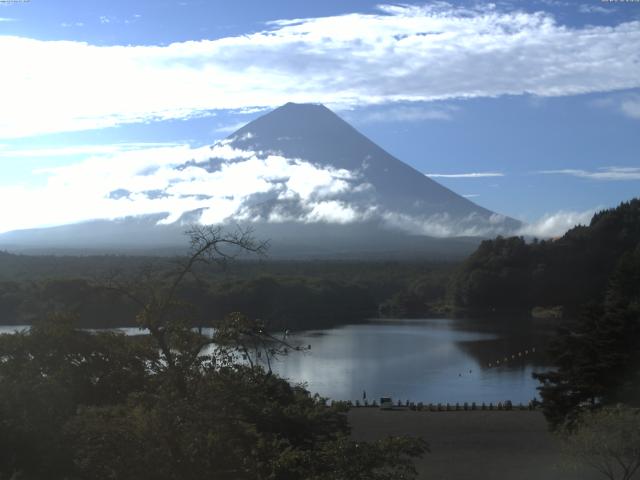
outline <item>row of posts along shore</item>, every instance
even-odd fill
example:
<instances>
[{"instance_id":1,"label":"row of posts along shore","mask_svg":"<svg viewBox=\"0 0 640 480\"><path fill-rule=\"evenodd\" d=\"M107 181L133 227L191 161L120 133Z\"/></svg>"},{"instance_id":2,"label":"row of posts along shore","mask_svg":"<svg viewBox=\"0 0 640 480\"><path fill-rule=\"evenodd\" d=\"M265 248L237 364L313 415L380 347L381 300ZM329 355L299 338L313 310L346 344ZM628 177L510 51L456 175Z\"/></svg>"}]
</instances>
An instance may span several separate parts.
<instances>
[{"instance_id":1,"label":"row of posts along shore","mask_svg":"<svg viewBox=\"0 0 640 480\"><path fill-rule=\"evenodd\" d=\"M387 410L404 410L434 412L469 411L532 411L537 409L539 405L538 401L534 399L526 404L520 403L515 405L509 400L502 402L492 403L494 402L487 403L483 402L479 404L475 402L467 403L469 402L450 404L452 403L435 403L413 402L407 401L403 403L399 400L392 407ZM349 408L380 408L380 405L374 399L371 403L366 400L362 401L357 400L354 402L350 400L346 401L334 400L330 400L330 406L345 406Z\"/></svg>"}]
</instances>

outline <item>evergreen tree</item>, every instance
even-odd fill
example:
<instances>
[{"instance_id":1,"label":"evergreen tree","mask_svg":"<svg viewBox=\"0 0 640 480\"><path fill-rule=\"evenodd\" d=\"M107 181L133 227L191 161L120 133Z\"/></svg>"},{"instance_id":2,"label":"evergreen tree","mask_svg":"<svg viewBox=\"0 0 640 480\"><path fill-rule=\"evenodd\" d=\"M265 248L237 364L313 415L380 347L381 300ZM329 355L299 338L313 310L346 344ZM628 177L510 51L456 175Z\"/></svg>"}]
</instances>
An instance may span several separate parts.
<instances>
[{"instance_id":1,"label":"evergreen tree","mask_svg":"<svg viewBox=\"0 0 640 480\"><path fill-rule=\"evenodd\" d=\"M576 323L560 328L558 337L549 349L557 368L549 372L533 374L543 384L539 388L543 402L544 413L553 428L566 424L571 425L582 411L617 402L635 403L639 400L640 334L640 244L634 251L623 255L610 281L603 305L586 308Z\"/></svg>"}]
</instances>

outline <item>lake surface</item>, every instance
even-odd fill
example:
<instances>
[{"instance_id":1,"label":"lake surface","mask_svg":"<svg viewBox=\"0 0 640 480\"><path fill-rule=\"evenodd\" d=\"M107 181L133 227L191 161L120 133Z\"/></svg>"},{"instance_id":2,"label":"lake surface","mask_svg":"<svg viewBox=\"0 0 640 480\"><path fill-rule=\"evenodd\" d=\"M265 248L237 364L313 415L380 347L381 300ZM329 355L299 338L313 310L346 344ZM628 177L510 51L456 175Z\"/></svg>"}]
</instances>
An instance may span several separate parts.
<instances>
[{"instance_id":1,"label":"lake surface","mask_svg":"<svg viewBox=\"0 0 640 480\"><path fill-rule=\"evenodd\" d=\"M351 325L330 329L305 332L295 336L293 342L312 346L309 352L290 354L274 363L274 371L296 383L306 382L310 391L334 399L361 400L364 390L369 401L384 396L390 396L395 400L432 403L495 402L507 400L526 403L537 396L538 382L531 377L533 371L543 371L549 368L543 351L554 330L533 321L519 320L496 322L437 319L375 321L367 324Z\"/></svg>"},{"instance_id":2,"label":"lake surface","mask_svg":"<svg viewBox=\"0 0 640 480\"><path fill-rule=\"evenodd\" d=\"M526 403L536 396L538 383L531 376L532 372L548 370L548 362L544 354L546 345L554 330L540 321L520 319L506 319L501 322L482 320L425 319L421 320L388 320L299 333L289 339L292 343L312 347L309 351L292 353L276 360L272 365L275 372L295 383L306 383L309 391L337 400L361 400L364 390L369 401L384 396L390 396L395 400L431 403L496 402L507 400ZM145 333L136 328L118 329L129 335ZM0 333L12 333L24 327L0 327Z\"/></svg>"}]
</instances>

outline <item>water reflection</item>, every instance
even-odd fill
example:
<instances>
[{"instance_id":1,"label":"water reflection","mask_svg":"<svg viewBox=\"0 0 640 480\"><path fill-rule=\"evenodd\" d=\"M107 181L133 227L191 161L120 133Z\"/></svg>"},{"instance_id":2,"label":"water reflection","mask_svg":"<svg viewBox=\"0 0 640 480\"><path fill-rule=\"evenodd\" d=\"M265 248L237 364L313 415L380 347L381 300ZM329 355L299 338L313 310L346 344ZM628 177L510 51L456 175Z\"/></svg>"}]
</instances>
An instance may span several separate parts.
<instances>
[{"instance_id":1,"label":"water reflection","mask_svg":"<svg viewBox=\"0 0 640 480\"><path fill-rule=\"evenodd\" d=\"M391 395L394 399L429 402L495 402L509 400L526 403L536 396L537 382L531 378L531 372L545 369L547 362L542 353L550 335L548 328L528 322L507 326L492 322L429 319L407 321L399 320L374 322L362 325L350 325L335 329L306 332L295 337L302 344L312 344L312 351L289 355L274 364L274 371L294 382L306 383L311 391L335 399L361 399L364 389L369 399ZM509 361L490 367L488 363L509 356Z\"/></svg>"}]
</instances>

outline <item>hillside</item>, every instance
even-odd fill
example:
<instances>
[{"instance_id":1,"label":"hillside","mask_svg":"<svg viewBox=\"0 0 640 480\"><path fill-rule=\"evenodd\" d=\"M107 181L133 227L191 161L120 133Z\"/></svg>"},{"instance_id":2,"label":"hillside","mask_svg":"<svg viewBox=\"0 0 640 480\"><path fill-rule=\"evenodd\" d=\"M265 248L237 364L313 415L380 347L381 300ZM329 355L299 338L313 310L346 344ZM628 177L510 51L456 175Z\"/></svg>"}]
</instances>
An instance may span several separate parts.
<instances>
[{"instance_id":1,"label":"hillside","mask_svg":"<svg viewBox=\"0 0 640 480\"><path fill-rule=\"evenodd\" d=\"M640 199L636 198L615 208L602 211L594 215L589 225L575 227L559 239L527 242L523 237L498 238L482 242L478 249L464 262L454 277L450 291L450 300L456 307L469 312L517 311L526 312L537 306L547 307L563 306L566 314L574 313L583 305L590 302L602 302L609 279L623 255L640 248Z\"/></svg>"}]
</instances>

